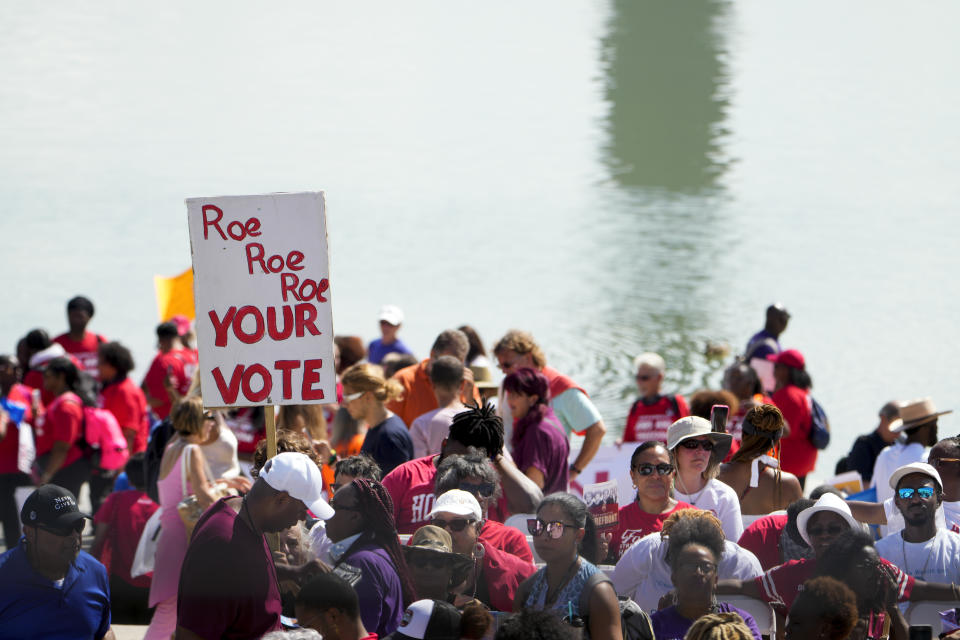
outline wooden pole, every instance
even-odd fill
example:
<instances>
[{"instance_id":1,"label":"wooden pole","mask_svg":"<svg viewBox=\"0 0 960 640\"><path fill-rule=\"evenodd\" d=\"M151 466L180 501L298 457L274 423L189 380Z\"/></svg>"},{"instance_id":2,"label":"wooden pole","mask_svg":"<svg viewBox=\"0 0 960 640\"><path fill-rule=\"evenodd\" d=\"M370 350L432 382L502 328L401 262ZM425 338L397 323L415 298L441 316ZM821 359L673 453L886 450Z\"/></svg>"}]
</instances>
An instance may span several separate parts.
<instances>
[{"instance_id":1,"label":"wooden pole","mask_svg":"<svg viewBox=\"0 0 960 640\"><path fill-rule=\"evenodd\" d=\"M266 439L267 447L266 451L268 459L277 456L277 439L275 417L275 406L271 403L264 407ZM266 536L268 545L272 552L276 552L279 548L279 537L277 533L268 533Z\"/></svg>"}]
</instances>

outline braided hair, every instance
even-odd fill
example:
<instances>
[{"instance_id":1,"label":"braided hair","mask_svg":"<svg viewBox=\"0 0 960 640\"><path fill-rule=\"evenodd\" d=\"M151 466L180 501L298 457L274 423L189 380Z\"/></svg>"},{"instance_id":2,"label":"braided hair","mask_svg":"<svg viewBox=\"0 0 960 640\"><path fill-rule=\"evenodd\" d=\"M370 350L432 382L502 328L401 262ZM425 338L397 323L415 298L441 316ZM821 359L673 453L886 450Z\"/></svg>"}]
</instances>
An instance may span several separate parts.
<instances>
[{"instance_id":1,"label":"braided hair","mask_svg":"<svg viewBox=\"0 0 960 640\"><path fill-rule=\"evenodd\" d=\"M495 408L490 404L486 402L481 406L474 405L456 415L449 428L449 438L467 446L474 446L485 450L489 458L493 459L502 452L504 444L504 429L502 419L496 415Z\"/></svg>"},{"instance_id":2,"label":"braided hair","mask_svg":"<svg viewBox=\"0 0 960 640\"><path fill-rule=\"evenodd\" d=\"M364 542L372 542L386 551L393 563L401 584L404 606L408 606L416 600L416 593L410 578L404 555L400 546L394 516L393 502L388 492L379 482L365 478L357 478L350 482L356 493L359 511L364 517L365 531L341 557L346 558L355 546Z\"/></svg>"},{"instance_id":3,"label":"braided hair","mask_svg":"<svg viewBox=\"0 0 960 640\"><path fill-rule=\"evenodd\" d=\"M751 630L745 623L742 617L736 613L731 612L704 615L697 619L687 631L686 640L751 640L753 636Z\"/></svg>"},{"instance_id":4,"label":"braided hair","mask_svg":"<svg viewBox=\"0 0 960 640\"><path fill-rule=\"evenodd\" d=\"M740 440L740 447L729 462L751 462L771 449L775 450L773 456L780 461L780 440L783 436L783 429L786 424L783 419L783 414L773 404L761 404L751 408L743 418L743 434ZM780 466L773 470L774 479L777 489L777 505L783 501L783 488L781 484L781 473Z\"/></svg>"}]
</instances>

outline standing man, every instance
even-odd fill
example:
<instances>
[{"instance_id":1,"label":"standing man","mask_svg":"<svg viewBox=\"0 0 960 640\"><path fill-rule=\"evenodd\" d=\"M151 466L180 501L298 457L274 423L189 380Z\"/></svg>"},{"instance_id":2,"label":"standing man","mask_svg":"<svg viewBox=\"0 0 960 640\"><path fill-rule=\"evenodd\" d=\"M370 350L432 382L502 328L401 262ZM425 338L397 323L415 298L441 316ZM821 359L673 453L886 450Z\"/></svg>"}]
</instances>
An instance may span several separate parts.
<instances>
[{"instance_id":1,"label":"standing man","mask_svg":"<svg viewBox=\"0 0 960 640\"><path fill-rule=\"evenodd\" d=\"M109 582L105 567L87 553L80 550L82 534L88 515L79 512L74 494L61 487L47 484L37 489L26 500L21 511L24 533L18 544L0 556L0 634L7 638L43 638L112 639Z\"/></svg>"},{"instance_id":2,"label":"standing man","mask_svg":"<svg viewBox=\"0 0 960 640\"><path fill-rule=\"evenodd\" d=\"M657 353L643 353L634 360L636 380L640 395L631 408L626 423L622 438L615 443L619 446L626 442L641 442L649 440L656 440L666 443L668 428L677 420L690 414L685 399L680 394L664 395L660 394L665 372L665 360Z\"/></svg>"},{"instance_id":3,"label":"standing man","mask_svg":"<svg viewBox=\"0 0 960 640\"><path fill-rule=\"evenodd\" d=\"M177 601L177 640L191 640L228 637L259 637L270 631L280 629L281 602L276 569L264 534L278 532L306 519L308 510L322 520L333 517L333 509L322 499L323 485L320 468L303 453L285 452L267 460L247 496L222 499L209 508L198 521L182 566ZM300 571L305 575L313 565L307 563Z\"/></svg>"},{"instance_id":4,"label":"standing man","mask_svg":"<svg viewBox=\"0 0 960 640\"><path fill-rule=\"evenodd\" d=\"M385 356L391 353L406 354L412 355L412 352L397 336L404 319L404 315L401 309L394 305L384 305L381 309L378 317L381 334L381 338L371 341L368 346L367 360L372 364L381 364Z\"/></svg>"},{"instance_id":5,"label":"standing man","mask_svg":"<svg viewBox=\"0 0 960 640\"><path fill-rule=\"evenodd\" d=\"M92 318L95 310L92 301L83 296L76 296L67 302L67 314L69 331L54 338L53 342L61 345L67 353L72 355L79 361L81 369L94 377L98 377L98 348L100 344L106 343L107 339L103 336L86 331L86 327Z\"/></svg>"},{"instance_id":6,"label":"standing man","mask_svg":"<svg viewBox=\"0 0 960 640\"><path fill-rule=\"evenodd\" d=\"M960 533L960 437L950 437L942 440L930 450L928 461L931 466L937 470L940 476L943 490L943 501L941 505L946 527L952 531Z\"/></svg>"},{"instance_id":7,"label":"standing man","mask_svg":"<svg viewBox=\"0 0 960 640\"><path fill-rule=\"evenodd\" d=\"M904 529L885 537L876 543L876 549L881 557L896 565L905 573L919 580L947 584L960 582L960 535L937 526L936 513L942 502L943 496L942 483L938 472L930 465L923 463L911 463L898 468L890 478L888 483L896 492L893 501L905 520Z\"/></svg>"},{"instance_id":8,"label":"standing man","mask_svg":"<svg viewBox=\"0 0 960 640\"><path fill-rule=\"evenodd\" d=\"M750 363L752 359L757 358L763 360L769 355L778 353L782 350L779 341L779 337L785 330L791 316L782 304L778 302L767 307L765 324L763 329L752 336L748 342L743 358L745 362Z\"/></svg>"},{"instance_id":9,"label":"standing man","mask_svg":"<svg viewBox=\"0 0 960 640\"><path fill-rule=\"evenodd\" d=\"M433 362L430 372L430 378L439 407L416 418L410 426L410 435L413 442L414 459L439 453L443 442L447 437L454 416L466 408L461 399L464 388L464 364L452 356L441 356Z\"/></svg>"},{"instance_id":10,"label":"standing man","mask_svg":"<svg viewBox=\"0 0 960 640\"><path fill-rule=\"evenodd\" d=\"M444 330L436 339L430 351L430 357L417 364L400 370L392 377L402 385L404 392L402 398L387 403L386 408L398 415L406 425L411 425L416 418L439 407L430 378L430 371L433 361L442 356L446 355L454 357L464 365L464 378L466 382L460 399L465 402L473 402L479 405L481 401L473 382L473 374L466 366L466 358L469 351L469 342L467 336L459 330Z\"/></svg>"},{"instance_id":11,"label":"standing man","mask_svg":"<svg viewBox=\"0 0 960 640\"><path fill-rule=\"evenodd\" d=\"M542 373L548 380L550 396L549 404L563 425L568 437L572 433L585 437L579 454L569 469L569 481L572 485L597 453L606 430L603 420L584 389L571 379L546 364L546 356L529 333L517 330L510 330L495 344L494 351L499 367L505 376L522 367L532 368ZM507 403L501 400L498 405L505 424L513 424Z\"/></svg>"},{"instance_id":12,"label":"standing man","mask_svg":"<svg viewBox=\"0 0 960 640\"><path fill-rule=\"evenodd\" d=\"M856 471L860 473L864 486L870 486L876 459L882 450L896 441L899 433L893 429L900 429L902 422L899 418L899 403L892 401L885 404L879 411L879 422L876 428L872 433L860 436L855 441L848 455L839 462L836 469L837 474L847 471Z\"/></svg>"},{"instance_id":13,"label":"standing man","mask_svg":"<svg viewBox=\"0 0 960 640\"><path fill-rule=\"evenodd\" d=\"M900 416L902 424L891 429L894 433L905 433L905 438L897 441L880 452L875 463L871 485L877 488L877 502L881 503L893 496L893 489L889 487L888 482L896 469L913 462L921 462L927 459L927 449L937 443L938 417L952 412L952 410L938 412L931 398L923 398L906 403L900 407Z\"/></svg>"}]
</instances>

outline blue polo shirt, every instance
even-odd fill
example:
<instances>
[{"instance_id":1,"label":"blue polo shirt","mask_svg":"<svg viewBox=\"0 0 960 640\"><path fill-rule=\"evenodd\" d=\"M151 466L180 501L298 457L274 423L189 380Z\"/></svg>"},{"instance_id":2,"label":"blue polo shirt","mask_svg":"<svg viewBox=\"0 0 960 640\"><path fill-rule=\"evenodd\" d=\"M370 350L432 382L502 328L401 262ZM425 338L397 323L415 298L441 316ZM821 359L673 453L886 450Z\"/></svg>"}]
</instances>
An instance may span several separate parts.
<instances>
[{"instance_id":1,"label":"blue polo shirt","mask_svg":"<svg viewBox=\"0 0 960 640\"><path fill-rule=\"evenodd\" d=\"M81 550L59 587L33 569L26 555L25 538L21 538L20 543L14 548L0 555L0 638L90 639L99 640L109 631L111 624L109 581L105 567L89 554Z\"/></svg>"}]
</instances>

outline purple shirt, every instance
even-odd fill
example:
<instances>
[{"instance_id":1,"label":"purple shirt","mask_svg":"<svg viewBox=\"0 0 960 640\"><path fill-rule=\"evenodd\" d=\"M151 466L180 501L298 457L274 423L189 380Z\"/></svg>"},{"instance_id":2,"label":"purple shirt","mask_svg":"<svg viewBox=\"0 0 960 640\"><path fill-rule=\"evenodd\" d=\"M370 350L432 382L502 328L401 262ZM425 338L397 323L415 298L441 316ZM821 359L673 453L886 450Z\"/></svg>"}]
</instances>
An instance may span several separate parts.
<instances>
[{"instance_id":1,"label":"purple shirt","mask_svg":"<svg viewBox=\"0 0 960 640\"><path fill-rule=\"evenodd\" d=\"M748 342L745 353L747 364L753 358L765 359L767 355L778 353L781 351L780 344L776 336L763 329L752 336ZM771 347L770 340L777 348Z\"/></svg>"},{"instance_id":2,"label":"purple shirt","mask_svg":"<svg viewBox=\"0 0 960 640\"><path fill-rule=\"evenodd\" d=\"M650 616L655 638L659 640L683 640L687 632L695 621L681 616L674 605L664 609L653 612ZM745 611L726 603L718 603L717 612L731 612L739 614L750 629L755 640L761 640L761 633L753 617Z\"/></svg>"},{"instance_id":3,"label":"purple shirt","mask_svg":"<svg viewBox=\"0 0 960 640\"><path fill-rule=\"evenodd\" d=\"M372 364L380 364L385 357L391 353L407 354L413 355L411 350L399 339L388 345L383 343L382 339L379 338L369 342L367 358L368 362Z\"/></svg>"},{"instance_id":4,"label":"purple shirt","mask_svg":"<svg viewBox=\"0 0 960 640\"><path fill-rule=\"evenodd\" d=\"M525 474L530 467L536 468L544 475L545 483L543 490L544 495L555 492L566 492L568 483L568 470L569 444L564 429L550 407L544 407L543 420L526 428L513 452L514 461L521 472Z\"/></svg>"},{"instance_id":5,"label":"purple shirt","mask_svg":"<svg viewBox=\"0 0 960 640\"><path fill-rule=\"evenodd\" d=\"M385 550L369 543L359 545L335 565L334 572L353 586L359 599L361 618L366 629L377 633L378 637L382 638L396 630L401 622L405 608L403 601L402 588L396 568Z\"/></svg>"}]
</instances>

